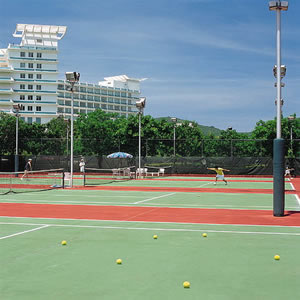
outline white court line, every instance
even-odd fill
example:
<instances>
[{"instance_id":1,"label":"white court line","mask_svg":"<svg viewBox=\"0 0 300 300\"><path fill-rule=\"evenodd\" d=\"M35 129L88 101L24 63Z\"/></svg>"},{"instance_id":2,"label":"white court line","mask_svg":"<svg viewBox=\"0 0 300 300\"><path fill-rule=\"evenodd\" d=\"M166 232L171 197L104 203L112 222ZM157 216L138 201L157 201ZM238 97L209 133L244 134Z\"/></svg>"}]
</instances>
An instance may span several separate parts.
<instances>
[{"instance_id":1,"label":"white court line","mask_svg":"<svg viewBox=\"0 0 300 300\"><path fill-rule=\"evenodd\" d=\"M155 199L157 199L169 196L176 194L175 192L173 193L171 193L160 196L154 197L147 199L135 202L132 204L137 204L141 203Z\"/></svg>"},{"instance_id":2,"label":"white court line","mask_svg":"<svg viewBox=\"0 0 300 300\"><path fill-rule=\"evenodd\" d=\"M290 182L290 184L292 188L292 190L296 190L293 184Z\"/></svg>"},{"instance_id":3,"label":"white court line","mask_svg":"<svg viewBox=\"0 0 300 300\"><path fill-rule=\"evenodd\" d=\"M296 193L295 196L299 206L300 208L300 199L298 195Z\"/></svg>"},{"instance_id":4,"label":"white court line","mask_svg":"<svg viewBox=\"0 0 300 300\"><path fill-rule=\"evenodd\" d=\"M24 231L24 233L50 226L53 227L57 227L78 228L82 228L105 229L111 229L134 230L157 231L185 232L199 232L222 233L247 234L270 235L283 235L300 236L300 233L296 233L274 232L269 232L249 231L245 231L223 230L215 230L203 228L204 229L195 229L173 228L167 228L145 227L130 227L112 226L108 226L86 225L78 225L58 224L43 224L43 226L29 231ZM42 224L26 223L10 223L0 222L0 224L11 225L22 225L22 226L26 225L30 226L35 225L40 225Z\"/></svg>"},{"instance_id":5,"label":"white court line","mask_svg":"<svg viewBox=\"0 0 300 300\"><path fill-rule=\"evenodd\" d=\"M6 236L2 237L0 237L0 240L16 236L31 232L39 230L50 226L51 225L45 224L44 225L37 228L36 228L29 230L20 232ZM41 225L39 224L34 224L37 225Z\"/></svg>"},{"instance_id":6,"label":"white court line","mask_svg":"<svg viewBox=\"0 0 300 300\"><path fill-rule=\"evenodd\" d=\"M198 188L208 185L213 183L214 182L209 182L207 183L206 183L197 187Z\"/></svg>"},{"instance_id":7,"label":"white court line","mask_svg":"<svg viewBox=\"0 0 300 300\"><path fill-rule=\"evenodd\" d=\"M201 223L197 223L167 222L160 221L156 222L142 221L120 220L108 220L88 219L84 219L62 218L55 218L37 217L33 217L35 218L34 219L43 220L49 220L53 221L53 220L76 221L89 222L106 223L110 222L121 223L132 223L153 224L151 223L158 224L168 224L185 225L183 226L190 225L196 225L215 226L219 226L248 227L253 227L280 228L300 228L300 226L296 226L274 225L264 225L242 224L233 224ZM18 217L4 216L0 216L0 221L2 219L1 218L18 219L33 219L34 218L29 217ZM40 225L42 224L22 223L0 222L0 224L22 224L27 225L25 224L36 225ZM51 223L49 226L56 225Z\"/></svg>"}]
</instances>

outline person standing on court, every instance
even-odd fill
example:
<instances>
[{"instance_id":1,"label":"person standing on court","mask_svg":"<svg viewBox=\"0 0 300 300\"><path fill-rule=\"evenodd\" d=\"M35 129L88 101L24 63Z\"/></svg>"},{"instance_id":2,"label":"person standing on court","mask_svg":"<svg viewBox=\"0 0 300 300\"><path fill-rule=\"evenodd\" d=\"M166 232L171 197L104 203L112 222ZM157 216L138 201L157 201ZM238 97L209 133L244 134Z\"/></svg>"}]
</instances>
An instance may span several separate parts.
<instances>
[{"instance_id":1,"label":"person standing on court","mask_svg":"<svg viewBox=\"0 0 300 300\"><path fill-rule=\"evenodd\" d=\"M24 173L22 177L21 178L22 181L24 177L28 177L28 172L31 171L32 171L32 160L30 157L27 162L24 169Z\"/></svg>"},{"instance_id":2,"label":"person standing on court","mask_svg":"<svg viewBox=\"0 0 300 300\"><path fill-rule=\"evenodd\" d=\"M84 171L85 167L85 163L83 158L82 157L79 163L80 171L82 174L83 174L85 170Z\"/></svg>"},{"instance_id":3,"label":"person standing on court","mask_svg":"<svg viewBox=\"0 0 300 300\"><path fill-rule=\"evenodd\" d=\"M215 171L216 173L216 178L214 184L216 185L218 179L223 180L227 186L227 182L225 178L224 171L229 171L227 172L231 171L217 166L216 166L213 168L206 168L209 170Z\"/></svg>"}]
</instances>

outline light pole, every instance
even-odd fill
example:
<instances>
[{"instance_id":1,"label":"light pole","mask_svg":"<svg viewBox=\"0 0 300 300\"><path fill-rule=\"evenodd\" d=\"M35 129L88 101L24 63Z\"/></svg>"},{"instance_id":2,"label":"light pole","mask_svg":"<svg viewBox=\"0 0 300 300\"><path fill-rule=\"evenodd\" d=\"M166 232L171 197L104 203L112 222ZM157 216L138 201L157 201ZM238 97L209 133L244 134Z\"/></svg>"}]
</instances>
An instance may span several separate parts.
<instances>
[{"instance_id":1,"label":"light pole","mask_svg":"<svg viewBox=\"0 0 300 300\"><path fill-rule=\"evenodd\" d=\"M232 136L231 134L231 138L230 151L230 155L232 158L233 154L233 143ZM228 131L232 131L234 129L232 127L228 127Z\"/></svg>"},{"instance_id":2,"label":"light pole","mask_svg":"<svg viewBox=\"0 0 300 300\"><path fill-rule=\"evenodd\" d=\"M20 104L14 104L13 107L13 112L15 113L16 119L16 134L15 151L15 172L18 172L19 168L19 159L18 155L19 151L18 146L18 135L19 128L18 130L19 120L19 112L21 107ZM17 174L16 175L17 177Z\"/></svg>"},{"instance_id":3,"label":"light pole","mask_svg":"<svg viewBox=\"0 0 300 300\"><path fill-rule=\"evenodd\" d=\"M284 216L285 199L284 190L284 139L281 138L281 107L283 103L281 96L281 89L282 85L281 83L282 75L281 70L284 69L281 65L281 10L286 11L288 8L288 1L275 1L269 1L269 10L276 11L276 53L277 57L276 72L276 77L277 81L275 85L277 89L276 109L277 113L276 132L276 138L273 143L273 215L278 217L280 216Z\"/></svg>"},{"instance_id":4,"label":"light pole","mask_svg":"<svg viewBox=\"0 0 300 300\"><path fill-rule=\"evenodd\" d=\"M294 115L290 115L288 118L288 120L290 124L290 151L293 156L293 128L292 123L294 119L295 121L295 117Z\"/></svg>"},{"instance_id":5,"label":"light pole","mask_svg":"<svg viewBox=\"0 0 300 300\"><path fill-rule=\"evenodd\" d=\"M74 104L73 106L74 98L74 87L75 83L79 82L80 74L81 73L73 72L67 72L65 73L66 77L66 81L71 84L71 92L72 96L71 105L71 149L70 168L70 187L73 187L73 139L74 135L73 130L73 124Z\"/></svg>"},{"instance_id":6,"label":"light pole","mask_svg":"<svg viewBox=\"0 0 300 300\"><path fill-rule=\"evenodd\" d=\"M176 155L176 127L177 119L176 117L172 117L171 120L173 123L173 149L174 153L173 154L175 158Z\"/></svg>"},{"instance_id":7,"label":"light pole","mask_svg":"<svg viewBox=\"0 0 300 300\"><path fill-rule=\"evenodd\" d=\"M141 116L146 105L146 99L147 98L143 97L139 99L141 100L136 101L136 106L139 110L139 143L139 170L138 175L139 173L139 178L141 178Z\"/></svg>"}]
</instances>

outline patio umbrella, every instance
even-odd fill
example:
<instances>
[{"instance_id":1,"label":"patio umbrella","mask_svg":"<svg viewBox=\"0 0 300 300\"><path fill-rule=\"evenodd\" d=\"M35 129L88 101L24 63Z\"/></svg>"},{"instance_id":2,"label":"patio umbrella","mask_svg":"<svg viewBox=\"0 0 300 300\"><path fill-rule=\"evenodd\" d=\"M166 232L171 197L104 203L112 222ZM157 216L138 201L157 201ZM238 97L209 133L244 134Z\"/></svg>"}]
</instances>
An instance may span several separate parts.
<instances>
[{"instance_id":1,"label":"patio umbrella","mask_svg":"<svg viewBox=\"0 0 300 300\"><path fill-rule=\"evenodd\" d=\"M107 158L132 158L134 157L130 154L123 152L117 152L113 153L107 156Z\"/></svg>"}]
</instances>

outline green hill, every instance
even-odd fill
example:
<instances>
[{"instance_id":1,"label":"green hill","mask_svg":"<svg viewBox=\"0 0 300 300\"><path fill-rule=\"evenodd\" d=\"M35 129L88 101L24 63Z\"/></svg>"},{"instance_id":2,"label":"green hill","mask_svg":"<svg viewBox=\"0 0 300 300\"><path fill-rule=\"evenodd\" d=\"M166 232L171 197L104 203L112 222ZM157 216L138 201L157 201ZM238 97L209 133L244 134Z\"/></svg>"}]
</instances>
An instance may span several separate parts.
<instances>
[{"instance_id":1,"label":"green hill","mask_svg":"<svg viewBox=\"0 0 300 300\"><path fill-rule=\"evenodd\" d=\"M199 127L205 136L211 134L217 136L219 136L222 130L219 129L212 126L199 125L198 123L197 123ZM157 118L154 118L159 121L162 120L167 120L168 122L172 122L171 117L161 117ZM191 122L193 122L189 120L185 120L177 118L177 123L184 122L184 121Z\"/></svg>"}]
</instances>

